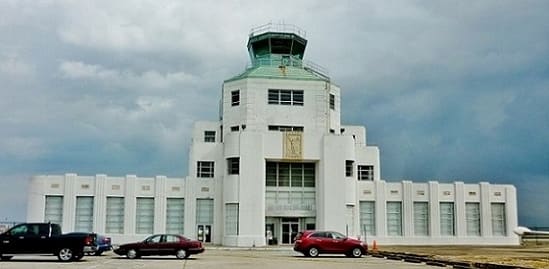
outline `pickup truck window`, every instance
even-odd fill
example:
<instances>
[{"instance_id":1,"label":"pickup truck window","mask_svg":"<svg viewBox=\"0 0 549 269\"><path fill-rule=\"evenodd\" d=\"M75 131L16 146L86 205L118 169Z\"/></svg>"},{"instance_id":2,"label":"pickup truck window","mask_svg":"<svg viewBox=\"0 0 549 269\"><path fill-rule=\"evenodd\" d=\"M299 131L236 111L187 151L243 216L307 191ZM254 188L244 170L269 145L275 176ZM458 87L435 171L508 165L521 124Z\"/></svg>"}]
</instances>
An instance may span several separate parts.
<instances>
[{"instance_id":1,"label":"pickup truck window","mask_svg":"<svg viewBox=\"0 0 549 269\"><path fill-rule=\"evenodd\" d=\"M27 225L19 225L21 226L17 226L13 228L12 228L10 232L12 236L24 235L27 234L28 230L28 229Z\"/></svg>"}]
</instances>

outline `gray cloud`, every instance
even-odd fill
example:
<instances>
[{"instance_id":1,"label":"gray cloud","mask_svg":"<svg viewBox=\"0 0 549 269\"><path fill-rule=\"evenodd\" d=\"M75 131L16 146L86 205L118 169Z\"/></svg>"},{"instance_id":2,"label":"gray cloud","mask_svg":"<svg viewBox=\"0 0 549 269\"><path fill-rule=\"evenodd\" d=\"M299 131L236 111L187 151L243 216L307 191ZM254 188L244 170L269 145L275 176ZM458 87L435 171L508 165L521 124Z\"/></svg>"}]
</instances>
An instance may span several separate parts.
<instances>
[{"instance_id":1,"label":"gray cloud","mask_svg":"<svg viewBox=\"0 0 549 269\"><path fill-rule=\"evenodd\" d=\"M82 2L58 1L0 1L0 176L1 204L15 201L17 207L0 209L0 218L23 219L27 179L33 174L73 172L92 175L96 173L183 176L187 174L187 154L192 123L197 120L215 120L222 81L243 71L248 62L246 43L250 28L270 21L292 23L306 30L309 43L305 57L328 69L333 80L343 88L342 122L367 125L369 142L380 146L383 178L392 182L400 179L506 183L515 184L519 190L520 222L531 225L549 222L547 209L531 206L545 203L543 194L535 195L537 185L549 181L549 110L545 107L549 100L549 25L545 14L549 4L544 1L427 2L423 1L342 1L338 2L284 1L261 3L254 1L103 1Z\"/></svg>"}]
</instances>

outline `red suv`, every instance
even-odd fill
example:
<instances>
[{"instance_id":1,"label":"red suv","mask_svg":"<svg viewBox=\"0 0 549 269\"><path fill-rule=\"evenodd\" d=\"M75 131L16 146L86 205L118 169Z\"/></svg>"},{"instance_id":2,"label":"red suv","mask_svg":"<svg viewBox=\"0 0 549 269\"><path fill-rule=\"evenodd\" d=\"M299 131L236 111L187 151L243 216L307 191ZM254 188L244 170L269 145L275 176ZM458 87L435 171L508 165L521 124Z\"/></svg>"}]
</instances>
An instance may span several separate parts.
<instances>
[{"instance_id":1,"label":"red suv","mask_svg":"<svg viewBox=\"0 0 549 269\"><path fill-rule=\"evenodd\" d=\"M306 256L312 257L316 257L320 254L344 254L349 257L361 257L362 255L367 253L367 245L365 242L347 237L341 233L330 231L304 231L297 234L294 246L294 250L302 253Z\"/></svg>"}]
</instances>

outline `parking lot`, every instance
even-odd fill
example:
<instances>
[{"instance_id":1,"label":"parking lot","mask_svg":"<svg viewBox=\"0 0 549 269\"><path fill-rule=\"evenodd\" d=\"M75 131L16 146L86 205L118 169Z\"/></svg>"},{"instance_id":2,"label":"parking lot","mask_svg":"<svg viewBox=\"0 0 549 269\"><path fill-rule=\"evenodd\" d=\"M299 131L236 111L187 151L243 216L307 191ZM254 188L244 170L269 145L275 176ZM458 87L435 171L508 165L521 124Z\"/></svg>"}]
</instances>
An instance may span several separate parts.
<instances>
[{"instance_id":1,"label":"parking lot","mask_svg":"<svg viewBox=\"0 0 549 269\"><path fill-rule=\"evenodd\" d=\"M251 268L274 269L284 269L297 268L312 269L367 268L371 269L384 268L441 268L419 264L415 264L367 256L360 258L348 258L342 255L332 255L315 258L307 258L289 249L243 250L207 249L204 253L191 257L186 260L178 260L171 256L161 257L146 257L141 259L131 260L116 255L111 252L100 257L86 256L82 261L70 263L60 263L55 256L18 256L7 262L0 262L0 269L35 268L45 269L52 268L77 268L81 269L88 268L109 269L122 268L126 269L133 268L161 269L178 268L182 269L189 268L195 269L208 268L239 269Z\"/></svg>"}]
</instances>

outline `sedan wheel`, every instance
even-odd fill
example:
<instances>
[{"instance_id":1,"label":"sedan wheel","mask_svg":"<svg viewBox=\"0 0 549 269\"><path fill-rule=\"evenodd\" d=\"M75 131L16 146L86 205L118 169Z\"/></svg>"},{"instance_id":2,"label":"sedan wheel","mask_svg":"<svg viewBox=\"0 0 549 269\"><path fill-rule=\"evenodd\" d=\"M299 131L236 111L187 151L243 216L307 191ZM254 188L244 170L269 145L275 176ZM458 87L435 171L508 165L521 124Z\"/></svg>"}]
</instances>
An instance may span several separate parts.
<instances>
[{"instance_id":1,"label":"sedan wheel","mask_svg":"<svg viewBox=\"0 0 549 269\"><path fill-rule=\"evenodd\" d=\"M351 252L352 257L358 258L362 256L362 250L360 248L356 247L357 248L353 248Z\"/></svg>"},{"instance_id":2,"label":"sedan wheel","mask_svg":"<svg viewBox=\"0 0 549 269\"><path fill-rule=\"evenodd\" d=\"M60 261L67 262L73 259L74 255L73 251L69 248L63 248L61 249L60 249L57 256Z\"/></svg>"},{"instance_id":3,"label":"sedan wheel","mask_svg":"<svg viewBox=\"0 0 549 269\"><path fill-rule=\"evenodd\" d=\"M177 249L176 256L178 259L185 259L187 256L187 254L186 250L182 249L179 249L178 251Z\"/></svg>"},{"instance_id":4,"label":"sedan wheel","mask_svg":"<svg viewBox=\"0 0 549 269\"><path fill-rule=\"evenodd\" d=\"M315 247L311 247L310 249L309 247L308 253L307 251L308 256L313 257L317 257L319 254L319 250Z\"/></svg>"},{"instance_id":5,"label":"sedan wheel","mask_svg":"<svg viewBox=\"0 0 549 269\"><path fill-rule=\"evenodd\" d=\"M137 251L135 249L132 249L128 250L126 255L129 259L133 259L137 258L138 254L137 256Z\"/></svg>"}]
</instances>

